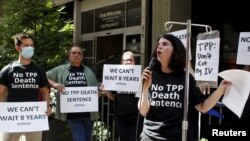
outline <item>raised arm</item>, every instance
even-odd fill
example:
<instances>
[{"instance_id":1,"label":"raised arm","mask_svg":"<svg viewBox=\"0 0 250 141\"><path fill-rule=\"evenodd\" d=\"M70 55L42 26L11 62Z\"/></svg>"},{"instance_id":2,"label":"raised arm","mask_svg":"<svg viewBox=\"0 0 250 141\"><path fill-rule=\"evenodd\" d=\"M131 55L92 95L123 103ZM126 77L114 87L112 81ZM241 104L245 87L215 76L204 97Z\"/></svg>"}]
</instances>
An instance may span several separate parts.
<instances>
[{"instance_id":1,"label":"raised arm","mask_svg":"<svg viewBox=\"0 0 250 141\"><path fill-rule=\"evenodd\" d=\"M142 92L140 98L138 102L138 107L139 111L142 116L146 116L149 111L150 107L149 96L148 97L149 88L152 82L152 72L147 68L145 69L144 70L142 74L142 81L143 79L142 84L143 82L142 87Z\"/></svg>"},{"instance_id":2,"label":"raised arm","mask_svg":"<svg viewBox=\"0 0 250 141\"><path fill-rule=\"evenodd\" d=\"M225 93L226 89L231 85L231 82L224 80L220 83L220 86L207 98L204 102L197 105L195 107L197 110L203 113L205 113L216 105L216 103L220 100L221 96Z\"/></svg>"}]
</instances>

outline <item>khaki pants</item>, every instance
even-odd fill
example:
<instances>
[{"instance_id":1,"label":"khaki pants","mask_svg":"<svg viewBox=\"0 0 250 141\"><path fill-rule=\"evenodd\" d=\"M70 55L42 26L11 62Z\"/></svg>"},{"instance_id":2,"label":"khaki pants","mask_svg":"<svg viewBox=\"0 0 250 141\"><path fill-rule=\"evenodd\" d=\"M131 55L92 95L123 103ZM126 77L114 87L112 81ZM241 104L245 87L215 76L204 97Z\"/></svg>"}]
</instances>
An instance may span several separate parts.
<instances>
[{"instance_id":1,"label":"khaki pants","mask_svg":"<svg viewBox=\"0 0 250 141\"><path fill-rule=\"evenodd\" d=\"M21 133L23 132L13 133L2 133L2 140L0 139L2 141L22 141L24 140L20 140L21 135L24 135L26 138L27 139L23 141L42 141L42 131L38 131L40 132L27 132Z\"/></svg>"}]
</instances>

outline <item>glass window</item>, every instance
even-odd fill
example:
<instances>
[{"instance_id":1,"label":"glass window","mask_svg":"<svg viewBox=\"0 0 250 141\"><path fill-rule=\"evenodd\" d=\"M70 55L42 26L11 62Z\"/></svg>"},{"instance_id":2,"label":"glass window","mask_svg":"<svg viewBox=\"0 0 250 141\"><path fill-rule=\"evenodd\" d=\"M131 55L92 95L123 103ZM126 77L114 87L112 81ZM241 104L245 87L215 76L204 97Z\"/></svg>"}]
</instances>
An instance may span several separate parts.
<instances>
[{"instance_id":1,"label":"glass window","mask_svg":"<svg viewBox=\"0 0 250 141\"><path fill-rule=\"evenodd\" d=\"M127 27L132 26L141 25L141 0L129 0L131 1L127 2L127 18L126 25Z\"/></svg>"},{"instance_id":2,"label":"glass window","mask_svg":"<svg viewBox=\"0 0 250 141\"><path fill-rule=\"evenodd\" d=\"M85 49L84 54L85 57L92 57L93 55L93 51L94 53L93 48L93 41L91 40L86 40L88 41L83 41L82 43L82 47Z\"/></svg>"},{"instance_id":3,"label":"glass window","mask_svg":"<svg viewBox=\"0 0 250 141\"><path fill-rule=\"evenodd\" d=\"M87 33L92 33L93 31L93 27L94 23L93 19L94 21L94 11L92 10L93 11L82 12L81 19L81 32L82 34Z\"/></svg>"},{"instance_id":4,"label":"glass window","mask_svg":"<svg viewBox=\"0 0 250 141\"><path fill-rule=\"evenodd\" d=\"M140 34L136 34L132 35L127 35L126 38L126 50L131 51L136 53L140 53L140 44L141 40L140 42L141 37Z\"/></svg>"},{"instance_id":5,"label":"glass window","mask_svg":"<svg viewBox=\"0 0 250 141\"><path fill-rule=\"evenodd\" d=\"M94 68L95 70L93 63L94 65L94 58L93 54L94 55L93 40L89 40L81 42L81 46L82 46L84 50L85 48L84 55L84 64L89 67L94 71Z\"/></svg>"}]
</instances>

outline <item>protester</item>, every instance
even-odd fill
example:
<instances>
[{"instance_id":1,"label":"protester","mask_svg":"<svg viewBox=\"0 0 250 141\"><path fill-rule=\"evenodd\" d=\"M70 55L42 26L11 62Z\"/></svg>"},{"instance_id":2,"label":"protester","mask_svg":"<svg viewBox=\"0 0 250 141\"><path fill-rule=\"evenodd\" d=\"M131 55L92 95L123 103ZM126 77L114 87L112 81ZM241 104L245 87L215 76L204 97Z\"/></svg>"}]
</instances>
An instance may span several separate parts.
<instances>
[{"instance_id":1,"label":"protester","mask_svg":"<svg viewBox=\"0 0 250 141\"><path fill-rule=\"evenodd\" d=\"M71 131L72 135L74 141L90 141L92 133L94 119L95 120L99 118L99 113L97 112L91 112L69 113L61 113L60 110L60 102L59 93L65 92L64 91L65 87L78 87L97 86L98 82L95 75L90 68L84 65L83 62L84 57L83 50L81 47L76 46L72 46L69 51L68 54L69 59L69 63L62 65L56 67L48 71L47 72L47 76L49 80L50 85L58 91L58 94L56 98L56 109L55 118L64 121L68 121L68 124Z\"/></svg>"},{"instance_id":2,"label":"protester","mask_svg":"<svg viewBox=\"0 0 250 141\"><path fill-rule=\"evenodd\" d=\"M138 104L140 113L145 117L144 121L143 130L141 136L141 141L164 141L168 140L175 141L181 141L182 137L182 130L183 112L184 106L185 84L185 79L186 53L185 48L181 41L173 35L169 34L165 34L159 37L157 46L153 52L151 57L155 57L158 60L156 64L150 71L148 66L143 71L142 75L143 83L142 94ZM196 83L193 76L189 74L189 93L188 102L189 106L188 111L190 111L195 108L197 110L203 113L207 112L210 109L216 104L224 93L226 89L232 83L225 80L223 80L218 88L208 98L204 97L198 87L196 87ZM188 128L188 141L193 140L198 140L193 137L194 133L192 128ZM191 121L194 120L191 113L189 113L188 120L188 127L192 126L193 122Z\"/></svg>"},{"instance_id":3,"label":"protester","mask_svg":"<svg viewBox=\"0 0 250 141\"><path fill-rule=\"evenodd\" d=\"M46 101L48 109L47 108L46 114L49 116L51 113L51 108L49 105L50 101L49 86L45 71L44 71L34 63L31 60L34 53L34 46L33 39L30 34L24 33L20 33L15 36L14 42L15 44L15 48L19 53L19 57L17 61L12 62L7 65L1 70L0 77L0 102L4 102L5 100L8 102L27 102ZM42 131L38 131L36 132L23 132L7 133L3 133L1 141L19 141L21 135L26 135L26 141L42 141ZM18 78L13 74L18 74L22 75L22 80L18 80Z\"/></svg>"},{"instance_id":4,"label":"protester","mask_svg":"<svg viewBox=\"0 0 250 141\"><path fill-rule=\"evenodd\" d=\"M143 117L141 116L140 115L137 107L139 98L135 96L135 92L132 92L128 90L129 91L107 91L106 94L111 100L114 100L114 116L116 128L119 135L120 141L137 141L142 130L143 121ZM121 60L121 64L126 65L135 65L135 60L134 55L131 51L127 51L123 53ZM103 86L102 85L101 90Z\"/></svg>"}]
</instances>

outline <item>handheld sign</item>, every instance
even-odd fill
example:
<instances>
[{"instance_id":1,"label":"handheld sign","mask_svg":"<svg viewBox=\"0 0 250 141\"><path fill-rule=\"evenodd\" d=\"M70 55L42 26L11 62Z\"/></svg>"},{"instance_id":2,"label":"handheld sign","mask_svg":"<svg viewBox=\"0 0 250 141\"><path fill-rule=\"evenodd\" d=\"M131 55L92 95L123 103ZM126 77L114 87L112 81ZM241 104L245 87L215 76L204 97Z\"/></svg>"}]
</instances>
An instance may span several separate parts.
<instances>
[{"instance_id":1,"label":"handheld sign","mask_svg":"<svg viewBox=\"0 0 250 141\"><path fill-rule=\"evenodd\" d=\"M250 32L241 32L240 34L238 48L237 55L237 59L236 64L249 65L250 65Z\"/></svg>"},{"instance_id":2,"label":"handheld sign","mask_svg":"<svg viewBox=\"0 0 250 141\"><path fill-rule=\"evenodd\" d=\"M48 118L45 112L47 109L47 104L44 100L44 102L0 102L0 107L1 111L0 114L0 131L3 132L27 132L40 131L49 130L48 122Z\"/></svg>"},{"instance_id":3,"label":"handheld sign","mask_svg":"<svg viewBox=\"0 0 250 141\"><path fill-rule=\"evenodd\" d=\"M141 65L113 65L105 64L103 68L103 79L104 90L123 91L134 91L134 92L138 91L141 74Z\"/></svg>"},{"instance_id":4,"label":"handheld sign","mask_svg":"<svg viewBox=\"0 0 250 141\"><path fill-rule=\"evenodd\" d=\"M60 94L60 111L63 113L69 113L86 112L97 112L98 110L98 92L97 87L66 87L64 92Z\"/></svg>"}]
</instances>

